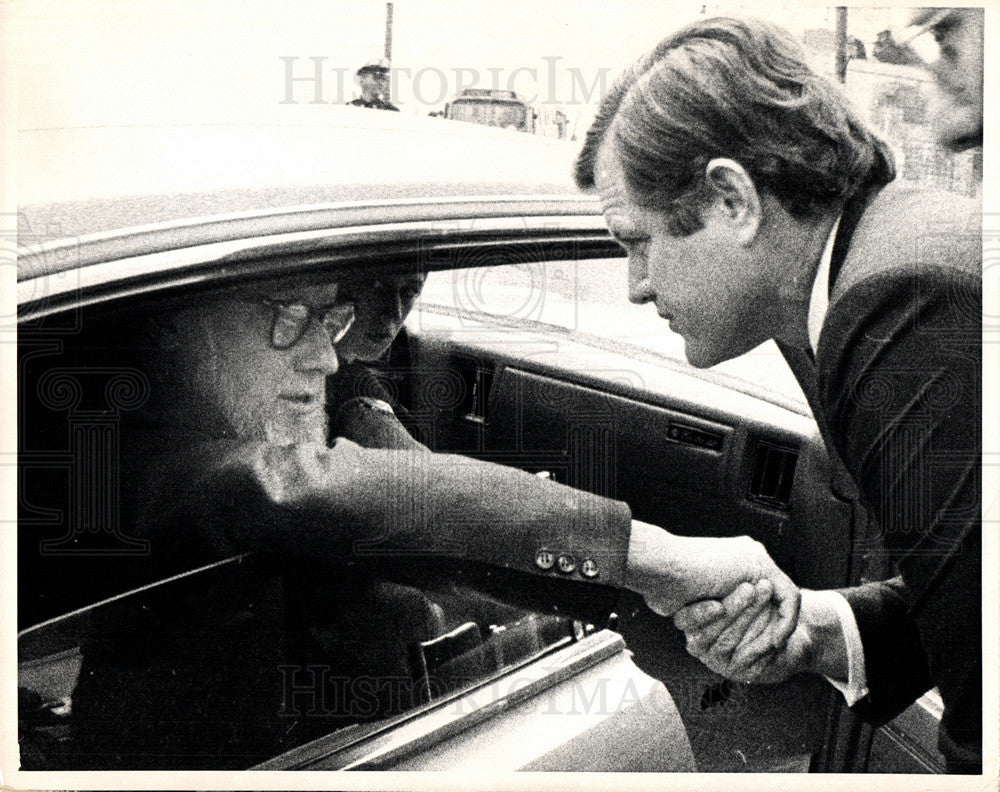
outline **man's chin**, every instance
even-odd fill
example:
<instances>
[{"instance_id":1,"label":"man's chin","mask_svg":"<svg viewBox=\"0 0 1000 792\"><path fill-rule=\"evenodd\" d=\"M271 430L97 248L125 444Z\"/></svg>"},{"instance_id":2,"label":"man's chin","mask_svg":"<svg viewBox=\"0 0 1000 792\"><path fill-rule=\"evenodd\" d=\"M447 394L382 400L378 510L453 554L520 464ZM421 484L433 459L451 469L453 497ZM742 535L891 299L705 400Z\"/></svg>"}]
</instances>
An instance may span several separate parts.
<instances>
[{"instance_id":1,"label":"man's chin","mask_svg":"<svg viewBox=\"0 0 1000 792\"><path fill-rule=\"evenodd\" d=\"M722 360L713 350L702 347L685 339L685 356L689 364L696 368L702 369L711 367Z\"/></svg>"},{"instance_id":2,"label":"man's chin","mask_svg":"<svg viewBox=\"0 0 1000 792\"><path fill-rule=\"evenodd\" d=\"M709 346L692 343L685 338L685 355L688 362L693 368L706 369L735 358L749 351L752 347L744 348L743 345L724 348L717 346Z\"/></svg>"},{"instance_id":3,"label":"man's chin","mask_svg":"<svg viewBox=\"0 0 1000 792\"><path fill-rule=\"evenodd\" d=\"M283 420L268 421L265 427L265 434L267 442L277 445L286 445L302 443L315 443L326 444L328 433L327 421L325 411L319 409L318 413L299 416L292 416Z\"/></svg>"}]
</instances>

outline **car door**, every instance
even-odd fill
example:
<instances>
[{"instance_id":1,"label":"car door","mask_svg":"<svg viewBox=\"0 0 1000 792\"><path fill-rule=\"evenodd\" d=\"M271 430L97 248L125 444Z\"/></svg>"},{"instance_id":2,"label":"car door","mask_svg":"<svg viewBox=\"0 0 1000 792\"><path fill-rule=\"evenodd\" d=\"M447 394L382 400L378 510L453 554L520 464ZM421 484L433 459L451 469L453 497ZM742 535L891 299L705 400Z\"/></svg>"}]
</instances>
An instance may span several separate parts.
<instances>
[{"instance_id":1,"label":"car door","mask_svg":"<svg viewBox=\"0 0 1000 792\"><path fill-rule=\"evenodd\" d=\"M136 535L117 489L132 469L121 462L129 412L142 406L153 371L118 357L122 349L141 353L143 342L121 334L141 315L218 288L235 277L258 283L286 275L287 262L240 252L239 265L207 255L214 270L192 288L183 274L141 271L140 283L94 280L86 294L72 289L23 302L19 343L22 436L19 526L19 734L23 769L282 769L295 767L393 769L496 764L495 747L515 733L520 748L504 753L508 769L693 770L686 732L663 684L636 668L620 636L560 617L536 615L445 580L426 590L350 570L279 565L259 556L242 556L191 569L181 563L168 578L149 541ZM416 650L401 660L402 676L344 664L344 653L382 658L390 644ZM313 584L324 585L315 622L288 624L287 603L315 592ZM339 655L304 655L293 644L302 632L317 633ZM397 708L370 685L428 692ZM320 271L366 258L355 248L312 263ZM352 710L342 712L343 699L322 699L343 680L350 681ZM530 739L546 712L561 724L545 741ZM635 751L610 750L611 736L630 739ZM137 754L134 739L138 730L150 751ZM202 253L184 251L203 266Z\"/></svg>"},{"instance_id":2,"label":"car door","mask_svg":"<svg viewBox=\"0 0 1000 792\"><path fill-rule=\"evenodd\" d=\"M841 465L829 458L801 392L776 347L760 350L719 370L697 372L683 361L679 341L661 320L638 315L639 307L625 305L624 261L620 259L526 261L521 251L511 249L497 269L474 267L431 274L420 310L409 321L406 360L397 360L396 372L407 371L410 428L435 450L463 453L516 466L579 488L626 501L637 518L689 536L750 535L763 543L776 561L803 587L821 589L843 586L874 570L863 554L872 548L871 528ZM700 769L733 771L860 770L872 732L843 709L842 699L824 679L801 676L775 686L746 685L722 679L686 654L682 635L667 621L640 607L618 615L617 625L641 667L663 681L678 702ZM506 256L500 245L482 257L495 265ZM649 341L658 330L664 341Z\"/></svg>"},{"instance_id":3,"label":"car door","mask_svg":"<svg viewBox=\"0 0 1000 792\"><path fill-rule=\"evenodd\" d=\"M414 266L439 272L422 309L413 314L388 376L401 385L412 433L431 447L510 464L631 503L635 516L681 533L700 535L748 534L760 540L801 586L838 586L859 578L869 537L867 519L842 483L842 473L824 451L806 406L792 395L728 371L696 372L682 362L662 324L639 327L639 335L666 339L674 348L656 349L598 329L619 323L620 289L602 277L582 276L580 268L593 260L600 273L623 269L595 206L587 198L461 199L326 209L294 223L295 233L255 239L250 220L217 226L199 242L162 258L155 251L176 243L169 228L143 230L126 247L138 250L137 258L77 272L75 282L47 280L42 301L27 299L22 326L39 332L22 334L22 371L63 415L63 422L37 435L39 424L23 411L22 422L38 440L18 461L43 479L33 492L65 486L66 465L52 465L46 454L67 462L66 437L101 446L110 433L91 430L107 408L65 413L74 394L50 375L44 358L61 334L73 336L81 307L98 300L137 299L175 286L187 289L271 271L302 272L366 266ZM863 770L871 732L853 722L825 681L800 677L775 687L737 685L717 677L685 654L682 636L666 621L637 606L618 614L611 627L621 632L642 669L664 682L678 706L701 770ZM108 584L86 552L63 558L50 552L36 579ZM84 536L32 493L22 493L21 524L55 532L53 542ZM23 627L64 610L51 593L74 588L57 584L35 600L23 596ZM501 311L486 311L490 277L513 265L514 273L499 284ZM100 265L109 243L101 238L76 253L82 263ZM786 372L770 356L749 361L754 371ZM580 288L600 294L607 304L587 308ZM109 372L91 364L86 373L106 377L98 392L106 397ZM36 286L29 278L21 285L28 296ZM403 211L406 223L385 222ZM103 538L129 539L127 530ZM214 244L236 234L235 244ZM451 300L431 299L436 289Z\"/></svg>"}]
</instances>

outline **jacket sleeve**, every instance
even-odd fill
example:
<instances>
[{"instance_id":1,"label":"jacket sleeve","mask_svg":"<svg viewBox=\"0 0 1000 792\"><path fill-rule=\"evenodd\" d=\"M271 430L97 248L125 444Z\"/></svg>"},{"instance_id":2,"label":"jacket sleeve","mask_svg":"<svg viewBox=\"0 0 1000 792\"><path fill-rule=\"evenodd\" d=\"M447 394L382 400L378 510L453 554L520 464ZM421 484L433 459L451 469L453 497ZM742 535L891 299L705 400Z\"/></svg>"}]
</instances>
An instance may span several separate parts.
<instances>
[{"instance_id":1,"label":"jacket sleeve","mask_svg":"<svg viewBox=\"0 0 1000 792\"><path fill-rule=\"evenodd\" d=\"M889 720L904 709L933 685L925 656L915 624L909 617L907 593L900 577L888 581L874 582L838 590L847 599L857 622L864 652L865 671L869 694L852 708L856 713L867 720L880 724Z\"/></svg>"},{"instance_id":2,"label":"jacket sleeve","mask_svg":"<svg viewBox=\"0 0 1000 792\"><path fill-rule=\"evenodd\" d=\"M208 443L191 456L200 460L189 484L175 489L178 495L170 510L169 523L186 522L215 556L255 550L297 560L370 565L418 574L423 570L457 571L471 583L533 608L607 614L617 600L610 588L622 586L631 522L628 505L537 478L514 468L413 448L366 448L340 437L333 446Z\"/></svg>"}]
</instances>

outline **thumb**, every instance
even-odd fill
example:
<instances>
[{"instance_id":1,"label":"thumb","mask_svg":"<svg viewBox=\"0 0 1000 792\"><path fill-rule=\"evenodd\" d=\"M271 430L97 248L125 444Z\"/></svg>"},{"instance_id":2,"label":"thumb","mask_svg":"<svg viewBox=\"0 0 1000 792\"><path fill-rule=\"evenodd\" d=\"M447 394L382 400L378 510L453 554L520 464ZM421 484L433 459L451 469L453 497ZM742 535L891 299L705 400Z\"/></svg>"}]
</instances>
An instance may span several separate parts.
<instances>
[{"instance_id":1,"label":"thumb","mask_svg":"<svg viewBox=\"0 0 1000 792\"><path fill-rule=\"evenodd\" d=\"M771 581L774 588L773 599L778 603L778 617L772 626L772 644L776 647L781 647L785 644L797 625L801 598L800 590L787 575L781 573Z\"/></svg>"}]
</instances>

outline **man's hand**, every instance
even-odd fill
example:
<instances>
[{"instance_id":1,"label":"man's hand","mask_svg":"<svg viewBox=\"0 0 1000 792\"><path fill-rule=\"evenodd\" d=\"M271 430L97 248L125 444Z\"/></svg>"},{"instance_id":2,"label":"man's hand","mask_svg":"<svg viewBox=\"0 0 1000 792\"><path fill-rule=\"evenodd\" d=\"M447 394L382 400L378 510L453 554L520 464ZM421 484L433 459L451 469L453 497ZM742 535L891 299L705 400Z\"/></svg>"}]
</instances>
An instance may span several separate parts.
<instances>
[{"instance_id":1,"label":"man's hand","mask_svg":"<svg viewBox=\"0 0 1000 792\"><path fill-rule=\"evenodd\" d=\"M776 615L761 632L760 641L775 646L783 646L794 629L797 621L800 597L799 590L769 557L761 544L747 537L721 538L698 538L678 536L641 521L633 520L626 567L627 585L643 596L651 609L662 615L671 615L684 606L700 600L719 599L731 593L742 583L768 582L768 602L774 605Z\"/></svg>"},{"instance_id":2,"label":"man's hand","mask_svg":"<svg viewBox=\"0 0 1000 792\"><path fill-rule=\"evenodd\" d=\"M837 614L817 592L803 590L798 622L785 647L775 647L762 639L769 623L780 618L777 609L770 603L769 581L762 581L755 586L742 584L723 600L703 601L681 609L674 616L675 625L686 633L688 651L713 671L736 681L771 684L781 682L798 673L814 672L845 682L848 675L847 658L843 634Z\"/></svg>"}]
</instances>

